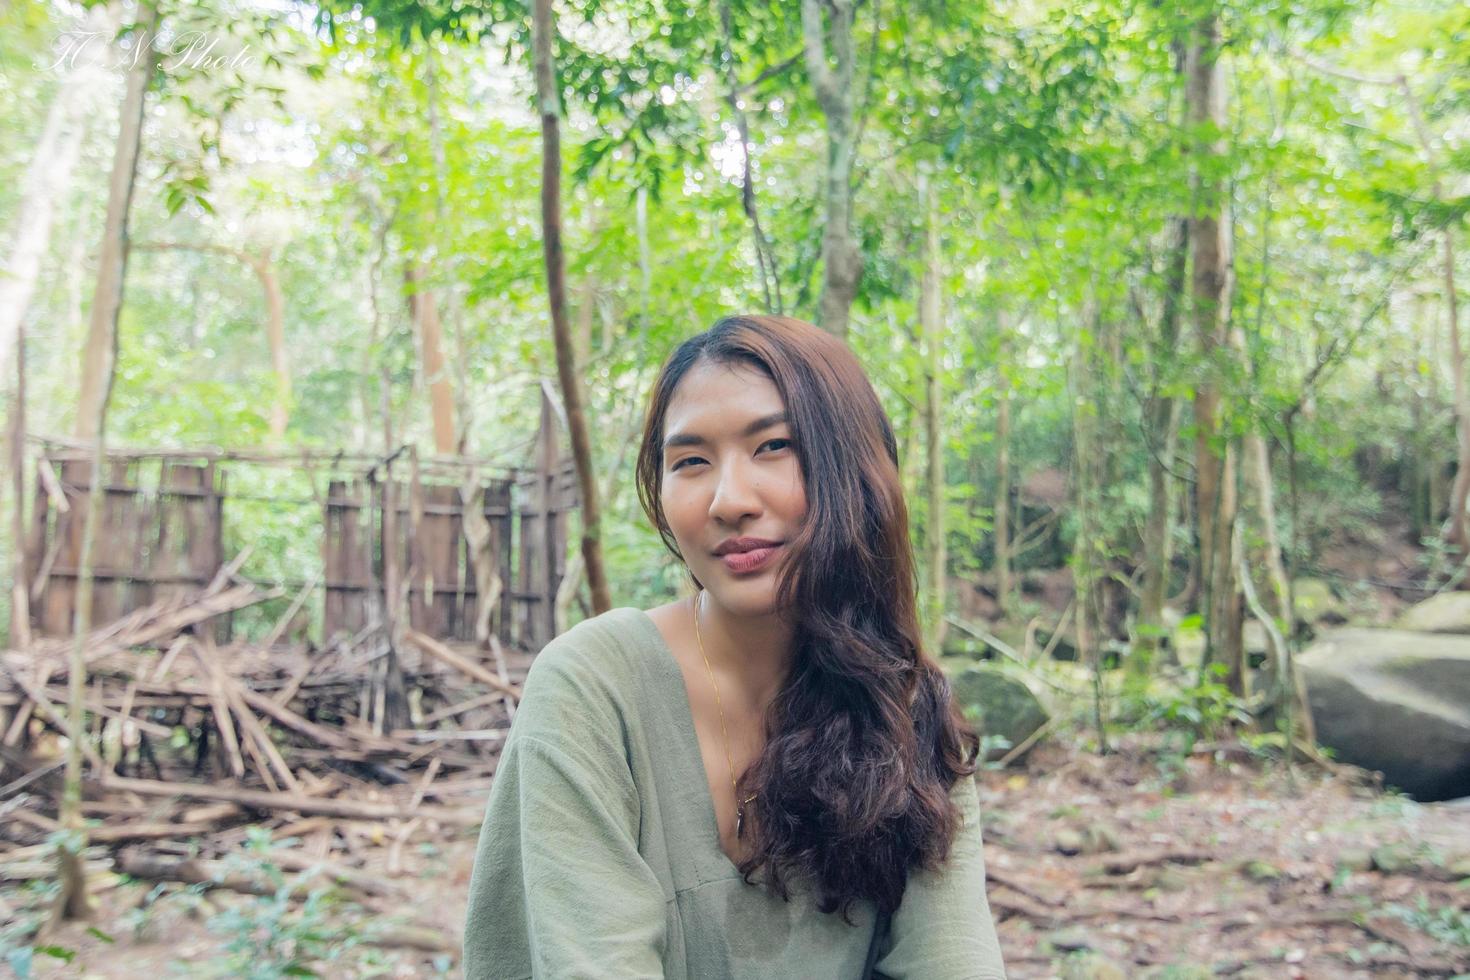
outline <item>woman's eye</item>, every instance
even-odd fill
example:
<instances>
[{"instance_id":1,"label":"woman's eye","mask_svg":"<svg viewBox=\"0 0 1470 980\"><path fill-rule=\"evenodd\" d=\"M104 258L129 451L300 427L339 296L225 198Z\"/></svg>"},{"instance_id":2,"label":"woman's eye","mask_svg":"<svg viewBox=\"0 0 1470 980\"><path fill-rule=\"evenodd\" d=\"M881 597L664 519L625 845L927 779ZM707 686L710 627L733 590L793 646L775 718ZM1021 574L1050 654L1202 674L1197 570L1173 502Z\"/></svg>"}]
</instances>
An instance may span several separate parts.
<instances>
[{"instance_id":1,"label":"woman's eye","mask_svg":"<svg viewBox=\"0 0 1470 980\"><path fill-rule=\"evenodd\" d=\"M670 466L670 472L679 470L684 464L693 462L702 461L700 457L691 457L693 456L680 459Z\"/></svg>"},{"instance_id":2,"label":"woman's eye","mask_svg":"<svg viewBox=\"0 0 1470 980\"><path fill-rule=\"evenodd\" d=\"M776 438L767 441L766 443L762 444L762 448L770 445L773 443L777 443L784 444L779 448L784 448L791 445L792 440L785 438Z\"/></svg>"}]
</instances>

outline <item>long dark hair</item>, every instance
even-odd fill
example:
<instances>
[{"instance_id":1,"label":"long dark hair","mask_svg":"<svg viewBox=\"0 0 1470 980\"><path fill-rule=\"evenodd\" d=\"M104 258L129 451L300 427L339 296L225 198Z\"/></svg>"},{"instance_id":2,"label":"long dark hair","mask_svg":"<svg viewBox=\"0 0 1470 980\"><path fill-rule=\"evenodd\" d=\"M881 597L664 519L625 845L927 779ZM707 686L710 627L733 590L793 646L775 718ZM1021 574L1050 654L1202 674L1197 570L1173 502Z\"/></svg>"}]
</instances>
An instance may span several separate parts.
<instances>
[{"instance_id":1,"label":"long dark hair","mask_svg":"<svg viewBox=\"0 0 1470 980\"><path fill-rule=\"evenodd\" d=\"M788 899L787 881L794 876L812 881L822 913L841 909L845 921L854 900L871 898L881 912L897 909L911 870L938 867L947 856L961 818L948 794L958 778L974 774L979 739L953 703L947 679L922 644L916 605L917 585L893 428L857 358L842 341L808 323L787 317L737 315L682 343L667 360L654 384L637 463L637 487L643 507L668 548L682 559L664 515L660 496L664 417L674 391L689 369L701 361L751 366L770 378L785 402L807 498L807 515L798 533L787 542L789 557L777 587L778 606L794 625L794 657L789 675L765 714L765 750L739 780L740 798L758 793L751 854L739 867L747 882L760 869L768 886Z\"/></svg>"}]
</instances>

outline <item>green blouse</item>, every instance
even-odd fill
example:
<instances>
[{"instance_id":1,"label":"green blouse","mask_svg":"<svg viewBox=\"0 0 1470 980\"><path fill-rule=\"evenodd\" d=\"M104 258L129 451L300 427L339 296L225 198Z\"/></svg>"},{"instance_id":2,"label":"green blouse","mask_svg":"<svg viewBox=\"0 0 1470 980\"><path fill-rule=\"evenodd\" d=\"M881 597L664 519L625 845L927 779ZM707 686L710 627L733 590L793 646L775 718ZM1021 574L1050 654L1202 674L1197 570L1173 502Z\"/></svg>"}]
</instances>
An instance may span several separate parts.
<instances>
[{"instance_id":1,"label":"green blouse","mask_svg":"<svg viewBox=\"0 0 1470 980\"><path fill-rule=\"evenodd\" d=\"M580 623L548 644L534 661L492 784L472 876L464 939L464 974L467 980L577 980L581 978L700 980L803 978L858 980L876 927L872 901L854 903L851 926L838 913L822 914L803 881L791 881L789 903L758 884L747 885L722 849L682 672L653 620L637 608L624 606ZM893 980L1005 980L1003 963L986 897L978 793L973 779L961 779L952 791L965 819L944 869L913 873L877 960L877 973Z\"/></svg>"}]
</instances>

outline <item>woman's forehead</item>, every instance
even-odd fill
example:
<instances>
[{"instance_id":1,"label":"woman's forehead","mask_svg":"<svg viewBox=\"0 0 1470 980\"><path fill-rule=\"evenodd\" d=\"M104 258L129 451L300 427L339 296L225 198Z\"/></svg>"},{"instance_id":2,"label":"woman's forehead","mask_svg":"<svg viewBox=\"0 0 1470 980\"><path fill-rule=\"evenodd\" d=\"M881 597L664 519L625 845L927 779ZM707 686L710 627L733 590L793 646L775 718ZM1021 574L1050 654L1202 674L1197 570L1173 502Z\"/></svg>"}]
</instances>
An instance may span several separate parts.
<instances>
[{"instance_id":1,"label":"woman's forehead","mask_svg":"<svg viewBox=\"0 0 1470 980\"><path fill-rule=\"evenodd\" d=\"M761 371L743 364L714 364L705 362L692 367L676 386L665 414L664 432L672 433L686 426L703 426L711 429L740 428L752 419L782 412L786 407L773 381Z\"/></svg>"}]
</instances>

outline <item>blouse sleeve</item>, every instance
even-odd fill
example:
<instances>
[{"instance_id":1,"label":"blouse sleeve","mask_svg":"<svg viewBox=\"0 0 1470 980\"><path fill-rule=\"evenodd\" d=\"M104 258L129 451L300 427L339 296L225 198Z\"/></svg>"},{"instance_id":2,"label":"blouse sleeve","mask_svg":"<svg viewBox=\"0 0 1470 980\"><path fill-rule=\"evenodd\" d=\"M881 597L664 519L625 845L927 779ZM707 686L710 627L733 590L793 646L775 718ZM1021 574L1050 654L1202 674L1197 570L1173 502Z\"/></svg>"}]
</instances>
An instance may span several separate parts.
<instances>
[{"instance_id":1,"label":"blouse sleeve","mask_svg":"<svg viewBox=\"0 0 1470 980\"><path fill-rule=\"evenodd\" d=\"M638 851L639 802L621 738L621 721L610 699L597 696L596 680L549 646L534 664L492 784L472 874L465 929L463 967L466 980L526 980L530 978L663 978L662 954L666 939L665 897L658 878Z\"/></svg>"},{"instance_id":2,"label":"blouse sleeve","mask_svg":"<svg viewBox=\"0 0 1470 980\"><path fill-rule=\"evenodd\" d=\"M964 818L945 865L936 871L922 870L912 873L903 898L892 919L890 935L874 968L879 975L893 980L1005 980L1004 965L986 894L986 879L983 855L978 790L973 776L958 779L950 792Z\"/></svg>"}]
</instances>

